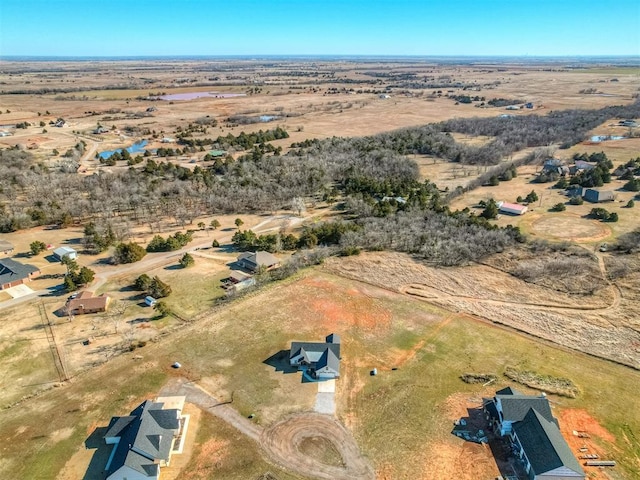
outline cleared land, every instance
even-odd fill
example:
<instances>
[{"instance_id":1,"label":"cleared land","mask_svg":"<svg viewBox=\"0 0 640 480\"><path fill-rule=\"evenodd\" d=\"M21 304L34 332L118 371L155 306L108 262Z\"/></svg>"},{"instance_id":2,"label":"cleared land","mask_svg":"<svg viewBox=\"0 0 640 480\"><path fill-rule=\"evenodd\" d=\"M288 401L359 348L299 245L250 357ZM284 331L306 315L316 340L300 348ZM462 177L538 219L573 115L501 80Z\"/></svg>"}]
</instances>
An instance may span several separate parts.
<instances>
[{"instance_id":1,"label":"cleared land","mask_svg":"<svg viewBox=\"0 0 640 480\"><path fill-rule=\"evenodd\" d=\"M186 376L222 402L232 401L232 407L243 418L253 412L257 428L269 428L292 414L312 411L317 385L302 382L298 373L287 374L271 366L268 360L295 339L314 340L333 330L343 335L342 377L337 383L338 418L352 432L360 451L375 468L376 478L403 478L407 476L433 479L458 478L471 480L500 474L491 452L466 443L450 434L452 421L460 415L450 402L477 402L495 388L464 384L458 377L464 372L479 371L500 374L509 366L572 379L581 392L575 400L550 395L557 414L582 408L612 436L599 437L603 430L589 430L602 452L618 461L617 478L635 478L640 450L628 433L638 429L638 398L634 394L638 371L555 347L391 291L339 277L314 269L295 279L268 288L130 354L119 356L62 386L0 413L0 435L13 441L3 444L0 471L3 477L54 478L97 426L104 426L110 417L123 412L146 397L156 395L173 376ZM264 462L272 458L246 437L226 428L208 438L200 427L193 458L184 470L194 477L223 475L236 467L241 472L271 472L279 479L295 478ZM316 456L331 465L335 457L330 448L298 443L300 449L315 448ZM244 467L235 463L233 452L246 445ZM184 365L178 372L168 367L176 359ZM68 433L64 440L50 433L63 430ZM476 460L470 463L460 460L469 453ZM368 376L372 367L379 368L377 377ZM496 386L511 384L504 377ZM227 478L244 478L231 472Z\"/></svg>"}]
</instances>

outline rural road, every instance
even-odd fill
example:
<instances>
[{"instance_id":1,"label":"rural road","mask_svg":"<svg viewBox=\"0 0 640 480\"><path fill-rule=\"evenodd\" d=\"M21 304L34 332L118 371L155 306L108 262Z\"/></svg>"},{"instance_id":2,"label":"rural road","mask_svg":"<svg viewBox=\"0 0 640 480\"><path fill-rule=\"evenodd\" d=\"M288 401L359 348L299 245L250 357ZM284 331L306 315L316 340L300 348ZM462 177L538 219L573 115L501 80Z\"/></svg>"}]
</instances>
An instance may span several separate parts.
<instances>
[{"instance_id":1,"label":"rural road","mask_svg":"<svg viewBox=\"0 0 640 480\"><path fill-rule=\"evenodd\" d=\"M357 445L350 432L333 416L309 412L291 415L267 428L258 425L241 415L233 409L230 402L220 402L208 392L198 385L183 378L179 378L172 381L160 390L159 396L184 395L187 401L223 420L259 444L267 460L288 471L294 472L308 478L327 480L374 480L375 476L373 468L369 461L362 456ZM322 438L330 442L342 458L341 465L329 465L301 451L301 445L305 440Z\"/></svg>"}]
</instances>

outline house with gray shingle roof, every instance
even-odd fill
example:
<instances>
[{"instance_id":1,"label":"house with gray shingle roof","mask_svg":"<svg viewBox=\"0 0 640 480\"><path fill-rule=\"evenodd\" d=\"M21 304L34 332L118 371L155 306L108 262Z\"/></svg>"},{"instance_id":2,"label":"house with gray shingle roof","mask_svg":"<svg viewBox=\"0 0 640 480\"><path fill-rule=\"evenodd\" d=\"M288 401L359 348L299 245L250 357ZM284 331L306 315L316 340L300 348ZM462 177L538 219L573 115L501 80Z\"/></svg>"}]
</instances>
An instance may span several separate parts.
<instances>
[{"instance_id":1,"label":"house with gray shingle roof","mask_svg":"<svg viewBox=\"0 0 640 480\"><path fill-rule=\"evenodd\" d=\"M10 258L0 259L0 290L23 284L29 281L40 274L40 272L38 268L32 265L20 263Z\"/></svg>"},{"instance_id":2,"label":"house with gray shingle roof","mask_svg":"<svg viewBox=\"0 0 640 480\"><path fill-rule=\"evenodd\" d=\"M133 410L129 416L113 417L104 436L106 443L114 446L106 466L107 480L157 480L160 475L160 467L169 466L171 455L174 449L174 443L181 431L181 413L184 397L168 397L173 406L180 407L165 409L165 402L145 401Z\"/></svg>"},{"instance_id":3,"label":"house with gray shingle roof","mask_svg":"<svg viewBox=\"0 0 640 480\"><path fill-rule=\"evenodd\" d=\"M498 391L492 399L485 400L483 408L490 425L496 433L509 438L528 475L530 480L562 480L585 479L585 474L559 430L558 422L552 413L549 402L545 395L537 396L525 395L510 387Z\"/></svg>"},{"instance_id":4,"label":"house with gray shingle roof","mask_svg":"<svg viewBox=\"0 0 640 480\"><path fill-rule=\"evenodd\" d=\"M340 337L335 334L331 334L325 338L325 343L297 342L292 342L290 353L290 365L298 367L298 370L304 371L314 378L319 380L323 380L339 378L340 374Z\"/></svg>"},{"instance_id":5,"label":"house with gray shingle roof","mask_svg":"<svg viewBox=\"0 0 640 480\"><path fill-rule=\"evenodd\" d=\"M251 272L255 272L262 268L268 270L273 269L278 267L280 263L279 259L270 253L265 251L260 251L256 252L244 252L239 255L236 262L243 268L247 269Z\"/></svg>"},{"instance_id":6,"label":"house with gray shingle roof","mask_svg":"<svg viewBox=\"0 0 640 480\"><path fill-rule=\"evenodd\" d=\"M527 472L531 480L552 480L584 479L586 475L564 439L556 423L549 421L534 408L530 408L524 419L513 424L512 441L515 446Z\"/></svg>"}]
</instances>

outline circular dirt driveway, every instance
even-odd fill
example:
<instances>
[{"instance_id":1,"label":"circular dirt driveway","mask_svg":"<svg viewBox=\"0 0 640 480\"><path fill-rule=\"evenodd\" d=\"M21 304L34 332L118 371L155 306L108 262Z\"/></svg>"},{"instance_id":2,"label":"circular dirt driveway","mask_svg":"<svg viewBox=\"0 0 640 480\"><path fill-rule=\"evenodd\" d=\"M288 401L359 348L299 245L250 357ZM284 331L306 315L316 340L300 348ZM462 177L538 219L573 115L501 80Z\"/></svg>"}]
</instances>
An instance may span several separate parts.
<instances>
[{"instance_id":1,"label":"circular dirt driveway","mask_svg":"<svg viewBox=\"0 0 640 480\"><path fill-rule=\"evenodd\" d=\"M584 218L578 215L567 213L561 214L557 213L543 216L534 220L531 226L533 231L540 236L552 237L580 242L593 242L601 240L607 237L611 234L610 228L601 222Z\"/></svg>"},{"instance_id":2,"label":"circular dirt driveway","mask_svg":"<svg viewBox=\"0 0 640 480\"><path fill-rule=\"evenodd\" d=\"M371 464L362 456L356 443L348 430L333 417L315 413L302 413L285 418L264 431L261 437L261 444L268 455L275 463L308 477L331 480L373 480L375 476ZM341 458L340 465L324 463L322 453L316 456L305 453L303 447L305 442L321 440L328 441Z\"/></svg>"}]
</instances>

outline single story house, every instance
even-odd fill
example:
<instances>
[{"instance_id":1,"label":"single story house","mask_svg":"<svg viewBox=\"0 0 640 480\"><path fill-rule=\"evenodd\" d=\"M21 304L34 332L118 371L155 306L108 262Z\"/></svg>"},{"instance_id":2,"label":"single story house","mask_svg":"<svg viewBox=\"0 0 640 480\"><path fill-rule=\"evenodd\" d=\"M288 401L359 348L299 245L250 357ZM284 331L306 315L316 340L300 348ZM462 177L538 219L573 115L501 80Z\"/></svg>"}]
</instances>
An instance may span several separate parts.
<instances>
[{"instance_id":1,"label":"single story house","mask_svg":"<svg viewBox=\"0 0 640 480\"><path fill-rule=\"evenodd\" d=\"M0 239L0 253L7 254L9 254L13 252L14 248L13 244L5 240Z\"/></svg>"},{"instance_id":2,"label":"single story house","mask_svg":"<svg viewBox=\"0 0 640 480\"><path fill-rule=\"evenodd\" d=\"M512 443L514 451L521 461L530 480L556 480L585 479L585 474L559 430L558 422L552 414L549 402L545 395L537 396L525 395L509 387L498 391L492 399L485 399L483 409L491 427L497 434L508 437Z\"/></svg>"},{"instance_id":3,"label":"single story house","mask_svg":"<svg viewBox=\"0 0 640 480\"><path fill-rule=\"evenodd\" d=\"M555 173L561 176L568 175L570 171L569 167L565 165L561 160L552 158L545 161L543 167L543 172L550 173Z\"/></svg>"},{"instance_id":4,"label":"single story house","mask_svg":"<svg viewBox=\"0 0 640 480\"><path fill-rule=\"evenodd\" d=\"M102 126L98 126L97 128L93 130L93 134L101 134L108 133L109 131L108 129Z\"/></svg>"},{"instance_id":5,"label":"single story house","mask_svg":"<svg viewBox=\"0 0 640 480\"><path fill-rule=\"evenodd\" d=\"M523 205L504 202L500 201L497 205L500 212L515 215L521 215L525 213L528 209L528 207Z\"/></svg>"},{"instance_id":6,"label":"single story house","mask_svg":"<svg viewBox=\"0 0 640 480\"><path fill-rule=\"evenodd\" d=\"M311 377L321 380L325 380L339 378L340 374L340 337L335 334L331 334L325 338L325 343L292 342L290 352L290 365L298 367L298 370L306 371Z\"/></svg>"},{"instance_id":7,"label":"single story house","mask_svg":"<svg viewBox=\"0 0 640 480\"><path fill-rule=\"evenodd\" d=\"M580 172L583 171L587 171L591 170L596 167L596 165L582 160L577 160L574 165L570 166L570 173L571 175L575 175Z\"/></svg>"},{"instance_id":8,"label":"single story house","mask_svg":"<svg viewBox=\"0 0 640 480\"><path fill-rule=\"evenodd\" d=\"M237 259L237 263L242 267L252 272L254 272L262 268L269 270L276 268L280 265L279 259L278 259L270 253L265 251L260 251L256 252L245 252L240 254Z\"/></svg>"},{"instance_id":9,"label":"single story house","mask_svg":"<svg viewBox=\"0 0 640 480\"><path fill-rule=\"evenodd\" d=\"M0 290L7 289L11 287L25 283L38 276L40 272L38 268L32 265L21 263L9 258L0 259Z\"/></svg>"},{"instance_id":10,"label":"single story house","mask_svg":"<svg viewBox=\"0 0 640 480\"><path fill-rule=\"evenodd\" d=\"M77 257L77 251L74 249L70 247L63 246L57 248L53 250L53 254L58 260L62 261L64 257L68 257L70 259L76 259Z\"/></svg>"},{"instance_id":11,"label":"single story house","mask_svg":"<svg viewBox=\"0 0 640 480\"><path fill-rule=\"evenodd\" d=\"M86 290L79 293L75 298L68 300L66 306L66 310L68 314L78 315L95 313L106 312L110 301L110 297L104 294L98 296L94 296L93 292Z\"/></svg>"},{"instance_id":12,"label":"single story house","mask_svg":"<svg viewBox=\"0 0 640 480\"><path fill-rule=\"evenodd\" d=\"M594 203L598 203L608 201L615 201L615 195L613 191L603 190L590 189L586 189L584 193L584 199L590 202Z\"/></svg>"},{"instance_id":13,"label":"single story house","mask_svg":"<svg viewBox=\"0 0 640 480\"><path fill-rule=\"evenodd\" d=\"M134 409L128 416L112 417L104 437L105 443L113 447L105 468L107 475L106 480L158 480L160 476L160 467L169 466L172 453L180 449L175 444L177 438L185 439L188 422L182 412L184 405L185 397L166 397L159 398L154 401L147 400Z\"/></svg>"}]
</instances>

